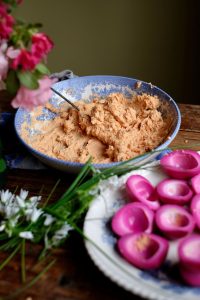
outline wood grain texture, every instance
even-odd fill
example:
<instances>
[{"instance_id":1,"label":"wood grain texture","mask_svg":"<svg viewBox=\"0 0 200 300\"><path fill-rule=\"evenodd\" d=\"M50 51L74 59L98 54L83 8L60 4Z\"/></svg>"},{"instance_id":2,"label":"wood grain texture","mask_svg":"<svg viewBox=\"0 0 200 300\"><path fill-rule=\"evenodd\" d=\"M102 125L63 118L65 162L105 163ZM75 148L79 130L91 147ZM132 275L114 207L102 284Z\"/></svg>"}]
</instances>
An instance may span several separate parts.
<instances>
[{"instance_id":1,"label":"wood grain texture","mask_svg":"<svg viewBox=\"0 0 200 300\"><path fill-rule=\"evenodd\" d=\"M52 252L52 258L56 258L56 263L33 287L27 290L15 299L22 300L39 300L43 299L52 300L119 300L138 300L141 298L128 292L127 292L105 277L95 266L86 252L82 238L73 232L62 248ZM50 169L41 171L19 170L8 170L6 187L14 191L17 186L28 189L31 194L37 194L43 184L44 186L42 193L44 200L57 180L62 179L52 198L54 202L68 187L74 178L74 175L66 174ZM200 141L200 106L179 104L182 116L182 121L181 130L172 144L173 145L183 144L188 146ZM0 272L0 296L3 297L7 296L21 286L20 277L20 255L17 255L4 270ZM43 269L45 263L38 263L36 258L41 249L41 245L35 245L27 244L27 255L26 259L27 279L31 279ZM8 111L12 110L6 97L0 97L0 111ZM0 261L6 258L6 253L0 253Z\"/></svg>"}]
</instances>

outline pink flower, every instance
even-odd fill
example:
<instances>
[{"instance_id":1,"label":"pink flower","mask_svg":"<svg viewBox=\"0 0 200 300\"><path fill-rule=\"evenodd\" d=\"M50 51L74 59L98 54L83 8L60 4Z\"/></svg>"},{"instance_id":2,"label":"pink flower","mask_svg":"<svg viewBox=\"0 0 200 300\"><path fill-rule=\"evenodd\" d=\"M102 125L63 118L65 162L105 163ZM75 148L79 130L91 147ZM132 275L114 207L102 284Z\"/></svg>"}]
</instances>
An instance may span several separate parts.
<instances>
[{"instance_id":1,"label":"pink flower","mask_svg":"<svg viewBox=\"0 0 200 300\"><path fill-rule=\"evenodd\" d=\"M13 48L15 47L12 46L8 47L6 54L8 58L13 59L14 59L20 54L20 50L19 49L15 49Z\"/></svg>"},{"instance_id":2,"label":"pink flower","mask_svg":"<svg viewBox=\"0 0 200 300\"><path fill-rule=\"evenodd\" d=\"M8 71L8 64L9 66L8 60L5 55L1 52L0 53L0 81L5 79Z\"/></svg>"},{"instance_id":3,"label":"pink flower","mask_svg":"<svg viewBox=\"0 0 200 300\"><path fill-rule=\"evenodd\" d=\"M37 33L32 36L32 43L31 52L40 60L46 56L44 55L46 55L50 52L53 47L53 43L49 37L43 33Z\"/></svg>"},{"instance_id":4,"label":"pink flower","mask_svg":"<svg viewBox=\"0 0 200 300\"><path fill-rule=\"evenodd\" d=\"M23 68L21 69L24 70L33 70L38 62L37 56L36 58L32 53L25 49L21 49L20 53L19 54L13 61L11 65L11 67L15 70L19 67Z\"/></svg>"},{"instance_id":5,"label":"pink flower","mask_svg":"<svg viewBox=\"0 0 200 300\"><path fill-rule=\"evenodd\" d=\"M0 37L4 39L8 39L13 29L13 26L15 21L13 17L9 14L7 13L7 9L5 5L2 3L0 3Z\"/></svg>"},{"instance_id":6,"label":"pink flower","mask_svg":"<svg viewBox=\"0 0 200 300\"><path fill-rule=\"evenodd\" d=\"M39 88L36 90L31 90L23 86L20 87L16 96L12 101L11 105L15 108L22 107L28 110L32 110L35 107L40 105L44 105L50 98L52 94L52 92L50 88L54 81L47 76L44 76L43 78L39 80Z\"/></svg>"},{"instance_id":7,"label":"pink flower","mask_svg":"<svg viewBox=\"0 0 200 300\"><path fill-rule=\"evenodd\" d=\"M8 71L9 63L8 58L5 53L7 48L7 43L4 41L0 41L0 81L4 80L6 77Z\"/></svg>"},{"instance_id":8,"label":"pink flower","mask_svg":"<svg viewBox=\"0 0 200 300\"><path fill-rule=\"evenodd\" d=\"M9 65L9 61L7 56L6 55L7 48L8 46L6 41L4 40L0 40L0 81L5 79L8 71Z\"/></svg>"},{"instance_id":9,"label":"pink flower","mask_svg":"<svg viewBox=\"0 0 200 300\"><path fill-rule=\"evenodd\" d=\"M6 79L7 74L9 67L9 59L13 59L19 54L19 50L12 47L8 47L7 42L5 40L1 40L0 43L0 81Z\"/></svg>"}]
</instances>

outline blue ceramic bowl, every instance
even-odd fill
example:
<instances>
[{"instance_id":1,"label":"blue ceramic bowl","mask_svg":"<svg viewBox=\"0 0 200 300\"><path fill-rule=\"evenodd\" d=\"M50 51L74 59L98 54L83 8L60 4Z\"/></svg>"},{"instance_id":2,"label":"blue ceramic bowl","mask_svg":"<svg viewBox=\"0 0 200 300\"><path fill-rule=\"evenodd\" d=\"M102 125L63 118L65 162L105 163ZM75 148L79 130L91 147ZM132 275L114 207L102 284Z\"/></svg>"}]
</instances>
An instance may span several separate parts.
<instances>
[{"instance_id":1,"label":"blue ceramic bowl","mask_svg":"<svg viewBox=\"0 0 200 300\"><path fill-rule=\"evenodd\" d=\"M164 149L170 144L177 134L180 127L181 119L180 111L172 98L166 93L159 88L148 83L136 79L118 76L87 76L83 77L78 77L60 82L53 85L54 88L65 95L70 100L74 102L75 101L82 99L86 101L91 101L94 95L106 96L114 92L120 92L127 96L131 96L134 92L138 93L142 93L144 92L153 95L157 95L161 101L161 111L164 117L168 114L172 116L174 120L169 133L169 137L165 139L163 143L156 148L158 150ZM15 118L15 127L18 137L28 150L41 161L47 165L63 171L74 172L79 172L84 164L76 162L65 161L50 157L34 149L24 141L21 135L21 131L22 125L25 121L29 123L27 130L28 135L37 134L37 130L31 127L30 121L30 112L29 112L21 108L17 112ZM46 120L54 117L55 115L43 107L43 113L40 117L40 121ZM119 162L103 164L94 164L94 167L100 169L109 168L119 164ZM60 97L54 94L50 102L56 107L63 101ZM134 161L135 164L143 162L144 158L139 158ZM136 87L137 82L141 82L141 84ZM149 155L145 160L150 159Z\"/></svg>"}]
</instances>

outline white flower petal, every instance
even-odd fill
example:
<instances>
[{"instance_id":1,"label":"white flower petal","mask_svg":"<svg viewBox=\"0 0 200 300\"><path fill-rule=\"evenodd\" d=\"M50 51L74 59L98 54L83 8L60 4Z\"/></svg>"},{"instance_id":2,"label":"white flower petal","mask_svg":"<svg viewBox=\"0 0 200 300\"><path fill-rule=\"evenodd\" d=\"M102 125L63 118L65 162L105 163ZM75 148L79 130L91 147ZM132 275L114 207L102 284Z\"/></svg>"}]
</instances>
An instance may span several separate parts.
<instances>
[{"instance_id":1,"label":"white flower petal","mask_svg":"<svg viewBox=\"0 0 200 300\"><path fill-rule=\"evenodd\" d=\"M9 226L13 228L14 227L15 227L18 221L19 217L19 215L14 218L10 218L9 221Z\"/></svg>"},{"instance_id":2,"label":"white flower petal","mask_svg":"<svg viewBox=\"0 0 200 300\"><path fill-rule=\"evenodd\" d=\"M0 228L0 232L4 231L5 227L5 223L1 223Z\"/></svg>"},{"instance_id":3,"label":"white flower petal","mask_svg":"<svg viewBox=\"0 0 200 300\"><path fill-rule=\"evenodd\" d=\"M8 206L6 206L5 209L4 213L6 218L9 219L11 216L12 218L12 207Z\"/></svg>"},{"instance_id":4,"label":"white flower petal","mask_svg":"<svg viewBox=\"0 0 200 300\"><path fill-rule=\"evenodd\" d=\"M52 224L55 220L56 219L49 214L44 214L44 215L46 218L44 222L45 227L46 226L50 226L48 225Z\"/></svg>"},{"instance_id":5,"label":"white flower petal","mask_svg":"<svg viewBox=\"0 0 200 300\"><path fill-rule=\"evenodd\" d=\"M19 237L30 240L32 240L34 237L31 231L23 231L25 232L20 232Z\"/></svg>"},{"instance_id":6,"label":"white flower petal","mask_svg":"<svg viewBox=\"0 0 200 300\"><path fill-rule=\"evenodd\" d=\"M16 196L16 201L17 203L20 208L24 208L25 206L25 204L24 199L18 196Z\"/></svg>"},{"instance_id":7,"label":"white flower petal","mask_svg":"<svg viewBox=\"0 0 200 300\"><path fill-rule=\"evenodd\" d=\"M8 190L5 191L3 190L0 192L1 202L6 204L9 200L13 198L14 195Z\"/></svg>"},{"instance_id":8,"label":"white flower petal","mask_svg":"<svg viewBox=\"0 0 200 300\"><path fill-rule=\"evenodd\" d=\"M31 220L32 222L36 222L43 212L41 209L34 208L33 211L32 215L31 216Z\"/></svg>"},{"instance_id":9,"label":"white flower petal","mask_svg":"<svg viewBox=\"0 0 200 300\"><path fill-rule=\"evenodd\" d=\"M23 200L25 200L27 197L29 192L26 190L21 189L20 192L19 197Z\"/></svg>"},{"instance_id":10,"label":"white flower petal","mask_svg":"<svg viewBox=\"0 0 200 300\"><path fill-rule=\"evenodd\" d=\"M29 201L31 201L33 203L39 202L40 201L42 197L40 196L33 196L31 197L30 197Z\"/></svg>"},{"instance_id":11,"label":"white flower petal","mask_svg":"<svg viewBox=\"0 0 200 300\"><path fill-rule=\"evenodd\" d=\"M73 229L69 224L65 223L60 229L56 231L52 239L53 245L57 245L60 241L67 237L69 231Z\"/></svg>"}]
</instances>

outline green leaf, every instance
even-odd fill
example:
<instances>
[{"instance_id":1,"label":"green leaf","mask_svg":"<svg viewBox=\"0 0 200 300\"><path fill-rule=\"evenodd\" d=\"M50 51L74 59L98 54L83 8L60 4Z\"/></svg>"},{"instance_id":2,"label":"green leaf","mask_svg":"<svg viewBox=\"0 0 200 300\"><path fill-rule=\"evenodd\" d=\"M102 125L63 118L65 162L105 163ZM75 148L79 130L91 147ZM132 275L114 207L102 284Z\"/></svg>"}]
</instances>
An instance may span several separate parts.
<instances>
[{"instance_id":1,"label":"green leaf","mask_svg":"<svg viewBox=\"0 0 200 300\"><path fill-rule=\"evenodd\" d=\"M19 84L19 80L18 80L16 72L14 70L10 70L8 73L6 81L6 88L8 92L12 95L14 95L17 93L17 89L18 90L20 85Z\"/></svg>"},{"instance_id":2,"label":"green leaf","mask_svg":"<svg viewBox=\"0 0 200 300\"><path fill-rule=\"evenodd\" d=\"M37 78L34 73L33 73L29 71L19 71L17 74L20 82L21 84L29 89L37 89L39 86L37 79Z\"/></svg>"},{"instance_id":3,"label":"green leaf","mask_svg":"<svg viewBox=\"0 0 200 300\"><path fill-rule=\"evenodd\" d=\"M47 66L42 63L41 63L37 65L35 69L41 74L45 74L49 75L50 73L49 69L46 67Z\"/></svg>"}]
</instances>

